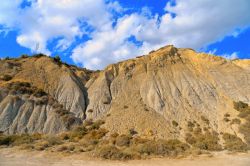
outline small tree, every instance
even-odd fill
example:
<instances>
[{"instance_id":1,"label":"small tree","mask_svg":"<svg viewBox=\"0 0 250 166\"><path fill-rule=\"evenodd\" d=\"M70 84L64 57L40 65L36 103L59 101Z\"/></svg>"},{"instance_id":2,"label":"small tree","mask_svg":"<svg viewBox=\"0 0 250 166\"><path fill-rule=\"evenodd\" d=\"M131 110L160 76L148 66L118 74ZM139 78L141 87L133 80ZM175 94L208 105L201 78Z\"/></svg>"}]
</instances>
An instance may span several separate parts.
<instances>
[{"instance_id":1,"label":"small tree","mask_svg":"<svg viewBox=\"0 0 250 166\"><path fill-rule=\"evenodd\" d=\"M28 55L27 54L23 54L22 53L21 58L28 58Z\"/></svg>"},{"instance_id":2,"label":"small tree","mask_svg":"<svg viewBox=\"0 0 250 166\"><path fill-rule=\"evenodd\" d=\"M62 64L62 63L61 59L59 55L57 55L54 57L54 61L58 63L58 64Z\"/></svg>"}]
</instances>

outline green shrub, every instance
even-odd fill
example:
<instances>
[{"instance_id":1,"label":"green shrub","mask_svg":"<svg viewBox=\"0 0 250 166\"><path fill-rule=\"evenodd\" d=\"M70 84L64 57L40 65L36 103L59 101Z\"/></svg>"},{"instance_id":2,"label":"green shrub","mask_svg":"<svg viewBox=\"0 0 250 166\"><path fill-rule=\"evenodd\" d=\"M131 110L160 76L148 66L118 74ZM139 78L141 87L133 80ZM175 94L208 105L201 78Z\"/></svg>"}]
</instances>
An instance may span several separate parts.
<instances>
[{"instance_id":1,"label":"green shrub","mask_svg":"<svg viewBox=\"0 0 250 166\"><path fill-rule=\"evenodd\" d=\"M248 108L248 104L241 101L236 102L232 103L234 104L234 109L239 110L237 111L241 111L247 108Z\"/></svg>"},{"instance_id":2,"label":"green shrub","mask_svg":"<svg viewBox=\"0 0 250 166\"><path fill-rule=\"evenodd\" d=\"M57 64L61 65L62 63L61 59L59 55L57 55L53 58L54 60Z\"/></svg>"},{"instance_id":3,"label":"green shrub","mask_svg":"<svg viewBox=\"0 0 250 166\"><path fill-rule=\"evenodd\" d=\"M23 54L22 53L21 58L28 58L28 55L27 54Z\"/></svg>"},{"instance_id":4,"label":"green shrub","mask_svg":"<svg viewBox=\"0 0 250 166\"><path fill-rule=\"evenodd\" d=\"M226 122L231 122L229 121L231 120L226 117L225 116L223 120Z\"/></svg>"},{"instance_id":5,"label":"green shrub","mask_svg":"<svg viewBox=\"0 0 250 166\"><path fill-rule=\"evenodd\" d=\"M2 135L0 137L0 145L7 145L8 146L13 143L13 141L11 137L10 136L6 136Z\"/></svg>"},{"instance_id":6,"label":"green shrub","mask_svg":"<svg viewBox=\"0 0 250 166\"><path fill-rule=\"evenodd\" d=\"M208 125L209 124L209 120L204 116L201 116L201 120Z\"/></svg>"},{"instance_id":7,"label":"green shrub","mask_svg":"<svg viewBox=\"0 0 250 166\"><path fill-rule=\"evenodd\" d=\"M173 126L176 127L179 125L176 121L173 120L172 123Z\"/></svg>"},{"instance_id":8,"label":"green shrub","mask_svg":"<svg viewBox=\"0 0 250 166\"><path fill-rule=\"evenodd\" d=\"M1 75L0 79L4 81L10 81L12 78L13 77L7 74L6 74L2 76Z\"/></svg>"},{"instance_id":9,"label":"green shrub","mask_svg":"<svg viewBox=\"0 0 250 166\"><path fill-rule=\"evenodd\" d=\"M30 135L26 134L22 134L20 135L1 135L0 138L0 145L6 145L11 146L9 145L16 146L27 144L30 144L37 140L41 139L41 137L37 134Z\"/></svg>"},{"instance_id":10,"label":"green shrub","mask_svg":"<svg viewBox=\"0 0 250 166\"><path fill-rule=\"evenodd\" d=\"M38 54L34 54L33 57L38 58L46 56L45 54L40 53Z\"/></svg>"},{"instance_id":11,"label":"green shrub","mask_svg":"<svg viewBox=\"0 0 250 166\"><path fill-rule=\"evenodd\" d=\"M224 117L230 117L230 115L231 114L228 113L224 114Z\"/></svg>"},{"instance_id":12,"label":"green shrub","mask_svg":"<svg viewBox=\"0 0 250 166\"><path fill-rule=\"evenodd\" d=\"M224 133L223 136L223 138L225 142L225 149L232 151L246 151L247 149L247 144L244 143L240 138L235 135L233 135L228 133Z\"/></svg>"}]
</instances>

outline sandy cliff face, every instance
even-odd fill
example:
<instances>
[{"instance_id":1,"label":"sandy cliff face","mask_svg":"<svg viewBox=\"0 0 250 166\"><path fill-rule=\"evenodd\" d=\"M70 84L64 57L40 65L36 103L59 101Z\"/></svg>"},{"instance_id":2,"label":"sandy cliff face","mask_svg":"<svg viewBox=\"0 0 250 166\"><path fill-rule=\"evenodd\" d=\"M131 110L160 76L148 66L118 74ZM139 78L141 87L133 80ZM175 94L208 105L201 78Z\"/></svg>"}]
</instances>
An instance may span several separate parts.
<instances>
[{"instance_id":1,"label":"sandy cliff face","mask_svg":"<svg viewBox=\"0 0 250 166\"><path fill-rule=\"evenodd\" d=\"M0 130L10 133L38 132L47 133L57 133L67 129L67 123L63 123L58 112L59 109L65 112L67 111L70 116L81 119L84 119L86 106L86 91L84 87L84 80L87 74L80 70L75 73L76 69L62 64L58 64L52 59L45 56L38 57L24 58L0 61L0 72L1 78L0 85L2 88L0 91ZM46 93L41 99L34 96L34 94L38 89ZM21 83L29 83L28 87L25 85L18 85ZM12 83L17 85L10 87ZM81 77L76 75L80 73ZM38 101L42 100L42 102Z\"/></svg>"},{"instance_id":2,"label":"sandy cliff face","mask_svg":"<svg viewBox=\"0 0 250 166\"><path fill-rule=\"evenodd\" d=\"M88 88L89 104L86 110L92 110L86 114L88 118L99 118L104 116L106 119L106 127L117 132L123 132L133 128L142 135L152 135L165 138L173 137L177 137L186 133L187 125L187 121L197 122L202 127L209 127L218 132L228 132L232 133L237 132L237 126L226 123L223 120L225 114L230 113L232 118L237 115L233 107L233 101L239 101L250 102L250 89L249 82L250 78L249 65L249 61L229 61L222 58L201 53L197 53L190 49L177 49L172 46L168 46L148 55L109 66L100 73L99 77L92 80ZM205 117L210 121L208 126L206 121L201 117ZM178 122L178 127L173 126L173 121Z\"/></svg>"},{"instance_id":3,"label":"sandy cliff face","mask_svg":"<svg viewBox=\"0 0 250 166\"><path fill-rule=\"evenodd\" d=\"M24 58L16 60L4 60L0 62L0 75L8 75L12 76L12 80L0 82L1 87L5 87L9 82L22 81L29 82L34 86L44 90L53 101L62 105L62 109L69 111L72 118L63 118L67 121L74 117L79 119L74 121L89 119L106 119L105 127L111 131L121 133L127 133L129 129L133 129L141 135L149 137L172 138L178 137L183 138L188 128L187 122L197 123L203 128L209 128L219 133L221 132L238 133L238 125L227 123L223 120L226 113L230 114L230 118L237 117L237 113L233 107L233 101L242 101L250 104L250 60L237 60L231 61L218 57L201 53L197 53L190 49L178 49L172 46L167 46L147 55L108 66L107 68L99 72L93 72L64 65L57 65L52 59L47 57L34 58ZM22 98L14 101L13 96L4 90L0 90L0 130L12 132L35 132L56 133L65 130L70 126L59 118L62 113L48 104L34 105L29 100Z\"/></svg>"}]
</instances>

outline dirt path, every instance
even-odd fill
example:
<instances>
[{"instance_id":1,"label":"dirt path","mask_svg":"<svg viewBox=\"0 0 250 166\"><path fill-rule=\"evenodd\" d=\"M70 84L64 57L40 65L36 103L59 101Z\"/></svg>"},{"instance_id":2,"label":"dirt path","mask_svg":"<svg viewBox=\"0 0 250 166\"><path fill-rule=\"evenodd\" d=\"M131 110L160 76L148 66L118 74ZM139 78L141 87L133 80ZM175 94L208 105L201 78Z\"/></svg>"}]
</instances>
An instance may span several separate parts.
<instances>
[{"instance_id":1,"label":"dirt path","mask_svg":"<svg viewBox=\"0 0 250 166\"><path fill-rule=\"evenodd\" d=\"M106 161L86 158L86 157L78 155L74 155L68 156L46 154L42 152L29 152L21 151L17 152L12 149L0 149L0 166L250 166L250 154L244 154L230 155L223 152L222 153L214 154L215 157L210 157L204 156L200 157L183 159L161 159L141 160L124 162L114 161Z\"/></svg>"}]
</instances>

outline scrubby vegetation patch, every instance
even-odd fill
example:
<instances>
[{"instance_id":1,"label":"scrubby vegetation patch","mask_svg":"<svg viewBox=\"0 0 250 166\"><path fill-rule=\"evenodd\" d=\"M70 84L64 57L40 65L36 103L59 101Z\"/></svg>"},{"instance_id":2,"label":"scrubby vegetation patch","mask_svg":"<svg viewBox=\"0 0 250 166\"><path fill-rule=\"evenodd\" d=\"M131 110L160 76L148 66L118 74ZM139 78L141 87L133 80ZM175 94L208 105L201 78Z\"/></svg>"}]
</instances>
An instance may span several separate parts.
<instances>
[{"instance_id":1,"label":"scrubby vegetation patch","mask_svg":"<svg viewBox=\"0 0 250 166\"><path fill-rule=\"evenodd\" d=\"M247 149L247 144L243 142L240 138L235 135L230 134L228 133L224 133L223 136L224 142L225 140L225 144L224 148L231 151L246 151Z\"/></svg>"},{"instance_id":2,"label":"scrubby vegetation patch","mask_svg":"<svg viewBox=\"0 0 250 166\"><path fill-rule=\"evenodd\" d=\"M136 159L152 157L163 156L174 157L185 154L188 151L189 147L187 144L183 143L178 140L153 140L142 138L133 134L124 134L120 135L117 133L113 133L108 135L108 130L102 127L105 121L99 120L98 121L86 120L83 125L77 126L72 130L55 136L45 135L27 135L29 134L21 135L14 135L10 136L6 135L0 135L0 145L11 146L17 146L30 149L41 151L50 151L68 153L76 153L87 152L92 155L96 157L100 157L105 159L120 160Z\"/></svg>"},{"instance_id":3,"label":"scrubby vegetation patch","mask_svg":"<svg viewBox=\"0 0 250 166\"><path fill-rule=\"evenodd\" d=\"M248 146L248 149L250 149L250 106L248 104L241 101L237 102L234 102L234 107L238 112L239 110L239 112L238 116L246 121L243 123L241 123L240 127L239 125L239 130L244 136L244 138Z\"/></svg>"}]
</instances>

